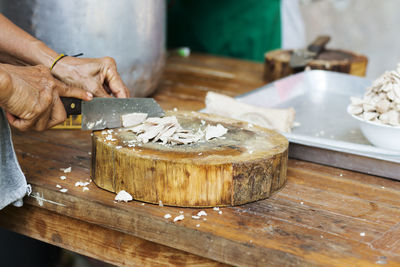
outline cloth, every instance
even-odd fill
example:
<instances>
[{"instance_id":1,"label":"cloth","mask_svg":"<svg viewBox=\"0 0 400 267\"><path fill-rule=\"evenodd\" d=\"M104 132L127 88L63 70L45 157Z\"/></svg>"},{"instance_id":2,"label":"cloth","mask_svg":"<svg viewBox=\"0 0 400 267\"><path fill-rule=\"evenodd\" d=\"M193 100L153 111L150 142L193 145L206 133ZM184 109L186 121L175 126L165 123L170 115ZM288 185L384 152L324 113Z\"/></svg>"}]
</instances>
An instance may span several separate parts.
<instances>
[{"instance_id":1,"label":"cloth","mask_svg":"<svg viewBox=\"0 0 400 267\"><path fill-rule=\"evenodd\" d=\"M18 163L15 152L13 147L10 128L4 112L1 108L0 117L0 210L6 206L10 204L14 204L16 206L22 206L22 198L26 195L28 190L28 186L24 175Z\"/></svg>"},{"instance_id":2,"label":"cloth","mask_svg":"<svg viewBox=\"0 0 400 267\"><path fill-rule=\"evenodd\" d=\"M192 51L201 52L259 61L264 61L264 53L271 50L278 49L281 45L281 33L280 0L205 0L169 0L167 31L167 43L169 48L174 48L188 46Z\"/></svg>"},{"instance_id":3,"label":"cloth","mask_svg":"<svg viewBox=\"0 0 400 267\"><path fill-rule=\"evenodd\" d=\"M206 96L205 102L206 104L205 112L240 120L255 124L259 126L282 132L290 133L294 123L295 111L293 108L281 109L275 109L258 107L244 103L242 103L228 96L209 91Z\"/></svg>"}]
</instances>

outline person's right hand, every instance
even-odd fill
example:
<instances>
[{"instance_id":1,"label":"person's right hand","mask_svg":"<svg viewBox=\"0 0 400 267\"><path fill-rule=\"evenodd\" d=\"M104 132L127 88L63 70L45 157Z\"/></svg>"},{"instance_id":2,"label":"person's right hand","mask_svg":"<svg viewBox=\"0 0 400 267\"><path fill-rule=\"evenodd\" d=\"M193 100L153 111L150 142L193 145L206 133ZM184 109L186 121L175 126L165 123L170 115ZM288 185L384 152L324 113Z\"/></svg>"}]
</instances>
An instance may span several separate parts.
<instances>
[{"instance_id":1,"label":"person's right hand","mask_svg":"<svg viewBox=\"0 0 400 267\"><path fill-rule=\"evenodd\" d=\"M0 105L6 112L6 116L10 124L14 127L22 131L31 129L41 131L54 126L62 122L66 119L66 113L59 96L74 97L86 100L91 100L93 96L80 88L68 86L52 76L49 69L43 66L35 66L21 67L4 64L0 64Z\"/></svg>"}]
</instances>

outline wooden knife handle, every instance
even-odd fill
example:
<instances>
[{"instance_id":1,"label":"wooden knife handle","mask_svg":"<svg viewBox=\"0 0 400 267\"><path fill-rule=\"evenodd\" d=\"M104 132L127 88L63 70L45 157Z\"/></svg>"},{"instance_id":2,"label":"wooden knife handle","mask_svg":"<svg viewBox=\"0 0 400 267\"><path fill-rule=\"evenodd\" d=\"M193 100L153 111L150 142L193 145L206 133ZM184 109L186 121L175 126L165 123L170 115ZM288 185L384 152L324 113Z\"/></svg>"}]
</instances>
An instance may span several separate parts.
<instances>
[{"instance_id":1,"label":"wooden knife handle","mask_svg":"<svg viewBox=\"0 0 400 267\"><path fill-rule=\"evenodd\" d=\"M310 51L314 52L318 54L324 49L326 45L330 40L330 36L320 35L322 36L319 36L309 45L307 49Z\"/></svg>"},{"instance_id":2,"label":"wooden knife handle","mask_svg":"<svg viewBox=\"0 0 400 267\"><path fill-rule=\"evenodd\" d=\"M66 111L67 115L67 116L72 115L80 115L81 113L81 104L82 100L80 99L68 97L60 97Z\"/></svg>"}]
</instances>

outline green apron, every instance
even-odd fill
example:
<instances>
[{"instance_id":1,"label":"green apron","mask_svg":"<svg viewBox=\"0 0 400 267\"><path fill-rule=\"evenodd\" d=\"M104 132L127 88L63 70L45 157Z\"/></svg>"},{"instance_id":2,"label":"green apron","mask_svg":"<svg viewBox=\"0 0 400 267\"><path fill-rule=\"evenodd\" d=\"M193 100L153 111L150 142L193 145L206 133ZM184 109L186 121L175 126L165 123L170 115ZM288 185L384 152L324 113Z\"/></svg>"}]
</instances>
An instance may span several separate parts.
<instances>
[{"instance_id":1,"label":"green apron","mask_svg":"<svg viewBox=\"0 0 400 267\"><path fill-rule=\"evenodd\" d=\"M167 42L168 48L173 48L185 46L189 47L192 51L209 53L259 61L263 61L265 52L281 47L281 40L280 0L170 0L168 7L168 29Z\"/></svg>"}]
</instances>

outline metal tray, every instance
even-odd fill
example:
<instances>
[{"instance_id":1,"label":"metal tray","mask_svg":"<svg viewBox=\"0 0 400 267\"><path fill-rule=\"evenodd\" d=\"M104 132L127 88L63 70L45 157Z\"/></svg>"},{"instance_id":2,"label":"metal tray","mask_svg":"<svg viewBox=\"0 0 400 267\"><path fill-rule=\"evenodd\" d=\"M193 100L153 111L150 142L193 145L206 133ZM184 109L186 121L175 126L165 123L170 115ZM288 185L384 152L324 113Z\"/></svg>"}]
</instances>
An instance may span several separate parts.
<instances>
[{"instance_id":1,"label":"metal tray","mask_svg":"<svg viewBox=\"0 0 400 267\"><path fill-rule=\"evenodd\" d=\"M346 109L350 101L350 96L363 96L365 89L372 83L368 79L340 73L320 70L312 70L293 75L271 83L260 88L237 97L242 102L257 106L282 108L293 107L296 112L295 121L300 123L299 127L293 128L292 133L284 133L290 142L289 155L290 157L337 167L400 180L400 152L396 151L378 148L370 144L361 133L357 121L347 114Z\"/></svg>"}]
</instances>

